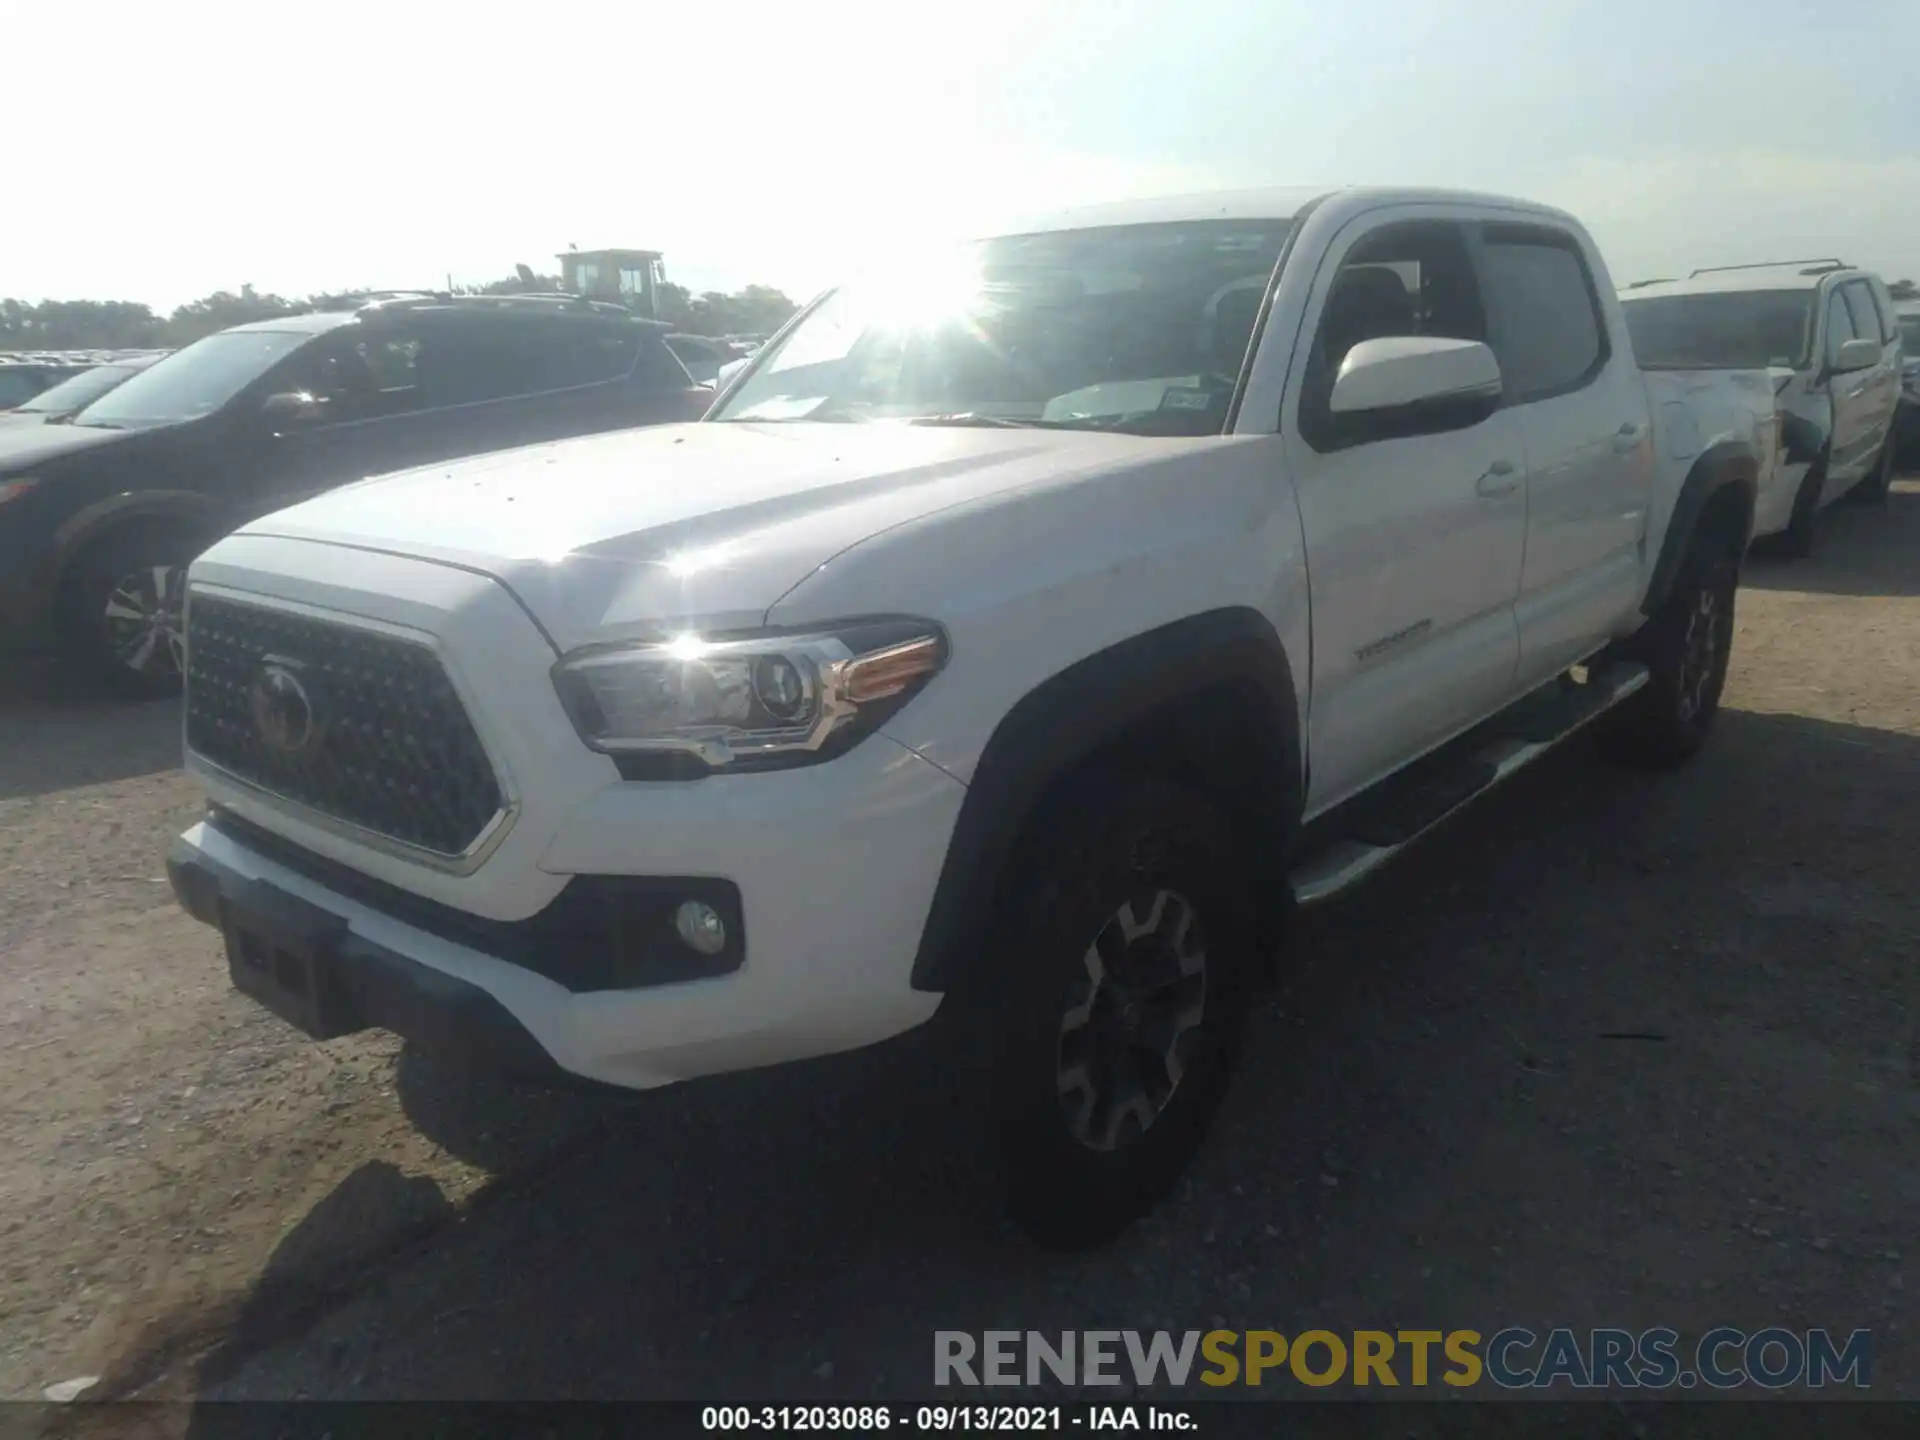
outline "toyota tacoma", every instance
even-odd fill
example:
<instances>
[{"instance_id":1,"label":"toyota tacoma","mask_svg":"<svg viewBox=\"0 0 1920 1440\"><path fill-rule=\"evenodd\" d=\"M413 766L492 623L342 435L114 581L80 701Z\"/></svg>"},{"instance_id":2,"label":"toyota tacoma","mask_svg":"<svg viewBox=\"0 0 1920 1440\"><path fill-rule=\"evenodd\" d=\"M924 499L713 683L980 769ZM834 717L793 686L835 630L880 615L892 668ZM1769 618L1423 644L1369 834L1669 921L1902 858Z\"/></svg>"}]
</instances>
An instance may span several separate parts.
<instances>
[{"instance_id":1,"label":"toyota tacoma","mask_svg":"<svg viewBox=\"0 0 1920 1440\"><path fill-rule=\"evenodd\" d=\"M193 561L186 612L185 747L210 809L172 848L167 868L182 906L220 931L236 987L318 1039L378 1026L490 1068L641 1088L859 1047L921 1027L969 1037L1011 1214L1044 1244L1086 1245L1110 1236L1164 1195L1203 1139L1288 913L1351 887L1453 811L1583 729L1630 763L1675 766L1707 738L1725 676L1765 437L1750 396L1640 369L1602 256L1572 216L1522 201L1422 189L1222 194L1089 209L953 248L932 248L817 298L730 380L703 421L548 443L367 480L249 523Z\"/></svg>"}]
</instances>

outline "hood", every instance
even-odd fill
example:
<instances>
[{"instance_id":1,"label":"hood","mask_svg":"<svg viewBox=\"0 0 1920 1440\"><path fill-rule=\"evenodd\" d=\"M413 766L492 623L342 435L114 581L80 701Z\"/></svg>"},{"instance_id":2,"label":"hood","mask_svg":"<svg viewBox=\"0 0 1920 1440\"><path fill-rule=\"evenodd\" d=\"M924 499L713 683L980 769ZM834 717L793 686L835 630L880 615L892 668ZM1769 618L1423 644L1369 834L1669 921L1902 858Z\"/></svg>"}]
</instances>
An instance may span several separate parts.
<instances>
[{"instance_id":1,"label":"hood","mask_svg":"<svg viewBox=\"0 0 1920 1440\"><path fill-rule=\"evenodd\" d=\"M0 424L0 473L21 473L43 462L130 438L139 432L75 426L68 424L54 425L25 423L28 417L21 416L9 423Z\"/></svg>"},{"instance_id":2,"label":"hood","mask_svg":"<svg viewBox=\"0 0 1920 1440\"><path fill-rule=\"evenodd\" d=\"M755 626L784 594L833 557L879 531L991 494L1117 465L1177 442L1083 432L861 424L757 424L732 422L652 427L534 446L362 481L253 522L243 532L314 540L436 560L496 576L515 592L563 650L598 641L638 637L693 619L713 629Z\"/></svg>"}]
</instances>

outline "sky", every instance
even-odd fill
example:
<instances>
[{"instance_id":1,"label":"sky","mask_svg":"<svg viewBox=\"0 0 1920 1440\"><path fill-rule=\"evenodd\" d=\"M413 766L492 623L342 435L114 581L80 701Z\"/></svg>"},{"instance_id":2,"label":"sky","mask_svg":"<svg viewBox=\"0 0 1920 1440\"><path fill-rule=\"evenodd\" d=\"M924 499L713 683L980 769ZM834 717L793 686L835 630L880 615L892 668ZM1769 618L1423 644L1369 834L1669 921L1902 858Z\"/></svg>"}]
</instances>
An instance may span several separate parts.
<instances>
[{"instance_id":1,"label":"sky","mask_svg":"<svg viewBox=\"0 0 1920 1440\"><path fill-rule=\"evenodd\" d=\"M493 10L416 0L281 7L210 0L100 0L81 11L17 0L6 6L7 94L13 146L0 218L0 296L139 300L161 309L242 282L284 294L477 282L508 276L518 261L548 272L568 246L661 249L668 277L698 290L767 282L801 299L927 231L990 233L996 218L1081 202L1262 184L1416 184L1490 190L1560 204L1588 222L1618 283L1742 260L1838 256L1896 279L1920 274L1920 0L1317 0L968 0L963 4L712 0L705 6L576 0L544 10Z\"/></svg>"}]
</instances>

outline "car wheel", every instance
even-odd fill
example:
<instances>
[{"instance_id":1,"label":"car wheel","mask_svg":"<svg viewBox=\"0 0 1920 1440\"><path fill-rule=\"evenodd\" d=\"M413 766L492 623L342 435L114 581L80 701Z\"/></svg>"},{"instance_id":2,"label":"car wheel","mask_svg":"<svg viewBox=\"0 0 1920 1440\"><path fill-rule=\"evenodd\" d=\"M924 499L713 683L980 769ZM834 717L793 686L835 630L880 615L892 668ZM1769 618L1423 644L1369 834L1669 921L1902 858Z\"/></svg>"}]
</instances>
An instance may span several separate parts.
<instances>
[{"instance_id":1,"label":"car wheel","mask_svg":"<svg viewBox=\"0 0 1920 1440\"><path fill-rule=\"evenodd\" d=\"M1695 548L1672 593L1626 649L1629 656L1646 664L1651 674L1647 685L1621 705L1601 731L1603 742L1613 756L1649 768L1670 768L1690 758L1703 745L1717 714L1731 655L1739 568L1737 557L1711 533L1695 541Z\"/></svg>"},{"instance_id":2,"label":"car wheel","mask_svg":"<svg viewBox=\"0 0 1920 1440\"><path fill-rule=\"evenodd\" d=\"M184 603L187 568L199 547L194 537L184 531L155 527L122 532L93 545L74 565L62 595L60 621L66 655L122 694L157 698L180 693L185 665Z\"/></svg>"},{"instance_id":3,"label":"car wheel","mask_svg":"<svg viewBox=\"0 0 1920 1440\"><path fill-rule=\"evenodd\" d=\"M981 1011L993 1018L993 1125L1004 1192L1014 1222L1045 1247L1071 1249L1104 1243L1169 1192L1197 1150L1224 1092L1259 972L1253 898L1238 837L1205 799L1169 783L1112 778L1053 806L1026 846L1021 880L1000 915L998 980Z\"/></svg>"},{"instance_id":4,"label":"car wheel","mask_svg":"<svg viewBox=\"0 0 1920 1440\"><path fill-rule=\"evenodd\" d=\"M1822 495L1825 483L1825 458L1810 465L1795 496L1789 522L1779 541L1778 552L1786 558L1801 559L1810 557L1814 549Z\"/></svg>"}]
</instances>

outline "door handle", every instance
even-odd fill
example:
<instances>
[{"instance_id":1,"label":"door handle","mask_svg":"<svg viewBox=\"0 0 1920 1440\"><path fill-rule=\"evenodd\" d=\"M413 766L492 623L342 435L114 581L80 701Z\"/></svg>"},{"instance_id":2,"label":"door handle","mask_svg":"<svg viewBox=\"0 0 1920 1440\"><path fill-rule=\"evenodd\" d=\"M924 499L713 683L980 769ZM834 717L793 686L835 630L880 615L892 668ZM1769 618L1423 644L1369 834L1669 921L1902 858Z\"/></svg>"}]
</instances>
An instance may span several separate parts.
<instances>
[{"instance_id":1,"label":"door handle","mask_svg":"<svg viewBox=\"0 0 1920 1440\"><path fill-rule=\"evenodd\" d=\"M1612 442L1614 450L1619 453L1627 453L1638 447L1642 434L1642 428L1638 423L1629 422L1621 426L1616 432Z\"/></svg>"},{"instance_id":2,"label":"door handle","mask_svg":"<svg viewBox=\"0 0 1920 1440\"><path fill-rule=\"evenodd\" d=\"M1517 469L1511 461L1504 459L1496 459L1476 483L1476 493L1483 498L1497 498L1513 492L1521 482Z\"/></svg>"}]
</instances>

